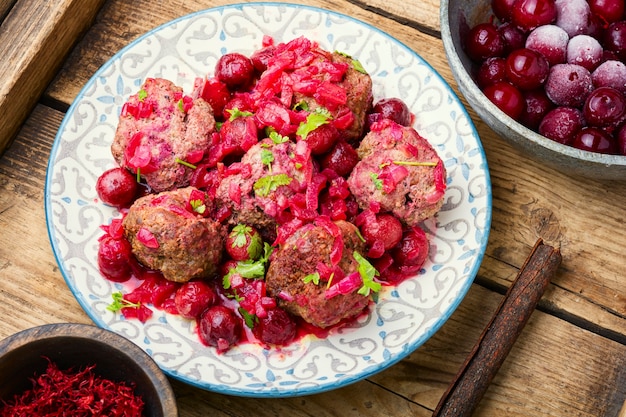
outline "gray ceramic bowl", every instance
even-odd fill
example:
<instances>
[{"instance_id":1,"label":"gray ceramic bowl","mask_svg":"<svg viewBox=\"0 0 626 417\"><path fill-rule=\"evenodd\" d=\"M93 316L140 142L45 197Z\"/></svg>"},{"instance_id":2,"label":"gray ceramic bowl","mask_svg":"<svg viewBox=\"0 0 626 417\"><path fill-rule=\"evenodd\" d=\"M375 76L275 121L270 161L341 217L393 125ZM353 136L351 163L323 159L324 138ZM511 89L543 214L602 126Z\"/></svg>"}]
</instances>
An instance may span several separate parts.
<instances>
[{"instance_id":1,"label":"gray ceramic bowl","mask_svg":"<svg viewBox=\"0 0 626 417\"><path fill-rule=\"evenodd\" d=\"M91 325L65 323L39 326L19 332L0 341L0 400L12 400L14 396L34 387L30 379L45 372L49 360L63 370L71 368L77 371L95 364L93 372L103 378L118 382L135 383L135 394L141 395L145 405L144 412L147 417L174 417L178 415L174 394L168 380L150 356L137 346L123 337L112 332Z\"/></svg>"},{"instance_id":2,"label":"gray ceramic bowl","mask_svg":"<svg viewBox=\"0 0 626 417\"><path fill-rule=\"evenodd\" d=\"M504 113L485 97L473 80L470 74L472 64L461 48L460 35L463 30L482 22L487 22L491 14L491 0L441 0L440 16L441 24L441 35L449 64L460 91L474 110L495 132L518 148L524 151L533 158L572 176L581 176L589 178L619 180L626 179L626 156L606 155L579 150L550 140L518 123Z\"/></svg>"}]
</instances>

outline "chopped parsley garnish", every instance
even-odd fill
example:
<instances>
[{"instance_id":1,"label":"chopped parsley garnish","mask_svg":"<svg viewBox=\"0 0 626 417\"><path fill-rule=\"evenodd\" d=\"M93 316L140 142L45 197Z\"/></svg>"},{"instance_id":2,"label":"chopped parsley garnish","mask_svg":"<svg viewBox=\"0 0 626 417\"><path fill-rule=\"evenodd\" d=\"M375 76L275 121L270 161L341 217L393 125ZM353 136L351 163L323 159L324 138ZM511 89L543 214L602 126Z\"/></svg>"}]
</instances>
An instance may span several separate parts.
<instances>
[{"instance_id":1,"label":"chopped parsley garnish","mask_svg":"<svg viewBox=\"0 0 626 417\"><path fill-rule=\"evenodd\" d=\"M378 272L369 261L356 251L354 251L353 256L358 263L358 271L362 279L363 283L362 287L357 292L362 295L367 296L372 292L379 292L382 286L379 282L374 281L374 278L380 274Z\"/></svg>"},{"instance_id":2,"label":"chopped parsley garnish","mask_svg":"<svg viewBox=\"0 0 626 417\"><path fill-rule=\"evenodd\" d=\"M181 112L184 112L184 102L182 98L180 99L179 100L177 104L178 107Z\"/></svg>"},{"instance_id":3,"label":"chopped parsley garnish","mask_svg":"<svg viewBox=\"0 0 626 417\"><path fill-rule=\"evenodd\" d=\"M139 101L144 101L147 96L148 95L146 90L144 89L140 89L137 94L137 99L138 97Z\"/></svg>"},{"instance_id":4,"label":"chopped parsley garnish","mask_svg":"<svg viewBox=\"0 0 626 417\"><path fill-rule=\"evenodd\" d=\"M289 137L281 135L277 132L275 130L271 130L269 133L268 137L276 144L284 143L289 141Z\"/></svg>"},{"instance_id":5,"label":"chopped parsley garnish","mask_svg":"<svg viewBox=\"0 0 626 417\"><path fill-rule=\"evenodd\" d=\"M414 166L436 166L438 162L430 161L393 161L393 164L397 165Z\"/></svg>"},{"instance_id":6,"label":"chopped parsley garnish","mask_svg":"<svg viewBox=\"0 0 626 417\"><path fill-rule=\"evenodd\" d=\"M226 111L230 114L229 121L232 121L237 118L242 117L246 117L251 116L254 114L248 111L241 111L237 108L232 108L234 109L227 109Z\"/></svg>"},{"instance_id":7,"label":"chopped parsley garnish","mask_svg":"<svg viewBox=\"0 0 626 417\"><path fill-rule=\"evenodd\" d=\"M189 163L185 161L180 159L181 158L175 158L175 162L177 162L177 163L188 167L192 169L196 169L197 167L198 166Z\"/></svg>"},{"instance_id":8,"label":"chopped parsley garnish","mask_svg":"<svg viewBox=\"0 0 626 417\"><path fill-rule=\"evenodd\" d=\"M262 148L260 156L261 160L262 163L267 166L270 173L272 172L272 168L271 165L274 160L274 155L271 150L263 149Z\"/></svg>"},{"instance_id":9,"label":"chopped parsley garnish","mask_svg":"<svg viewBox=\"0 0 626 417\"><path fill-rule=\"evenodd\" d=\"M206 206L203 200L199 199L193 199L189 201L191 207L193 211L199 214L204 214L206 210Z\"/></svg>"},{"instance_id":10,"label":"chopped parsley garnish","mask_svg":"<svg viewBox=\"0 0 626 417\"><path fill-rule=\"evenodd\" d=\"M235 267L230 269L228 273L223 278L222 283L224 289L229 289L231 285L230 277L235 274L239 274L242 278L251 279L263 278L265 275L266 267L273 249L266 241L264 244L264 252L260 259L253 261L255 260L238 261Z\"/></svg>"},{"instance_id":11,"label":"chopped parsley garnish","mask_svg":"<svg viewBox=\"0 0 626 417\"><path fill-rule=\"evenodd\" d=\"M293 110L296 111L302 110L304 111L308 111L309 107L308 103L306 101L302 100L301 100L292 107Z\"/></svg>"},{"instance_id":12,"label":"chopped parsley garnish","mask_svg":"<svg viewBox=\"0 0 626 417\"><path fill-rule=\"evenodd\" d=\"M316 285L318 285L320 281L320 276L318 272L313 272L315 273L309 274L303 278L303 282L306 283L312 282L313 283Z\"/></svg>"},{"instance_id":13,"label":"chopped parsley garnish","mask_svg":"<svg viewBox=\"0 0 626 417\"><path fill-rule=\"evenodd\" d=\"M112 293L113 302L106 307L107 310L114 312L120 311L123 308L139 308L141 305L141 303L134 303L130 301L126 300L121 292Z\"/></svg>"},{"instance_id":14,"label":"chopped parsley garnish","mask_svg":"<svg viewBox=\"0 0 626 417\"><path fill-rule=\"evenodd\" d=\"M278 174L265 176L259 179L255 182L253 187L256 194L262 197L267 197L270 193L274 191L279 187L285 185L289 185L293 179L286 174L282 173Z\"/></svg>"},{"instance_id":15,"label":"chopped parsley garnish","mask_svg":"<svg viewBox=\"0 0 626 417\"><path fill-rule=\"evenodd\" d=\"M372 181L374 184L375 188L379 190L383 188L383 181L379 179L378 174L373 172L369 174Z\"/></svg>"},{"instance_id":16,"label":"chopped parsley garnish","mask_svg":"<svg viewBox=\"0 0 626 417\"><path fill-rule=\"evenodd\" d=\"M307 135L312 131L316 129L320 126L328 123L332 116L328 110L324 108L320 107L315 109L316 110L308 114L305 122L300 123L297 129L296 134L302 138L302 139L306 139Z\"/></svg>"}]
</instances>

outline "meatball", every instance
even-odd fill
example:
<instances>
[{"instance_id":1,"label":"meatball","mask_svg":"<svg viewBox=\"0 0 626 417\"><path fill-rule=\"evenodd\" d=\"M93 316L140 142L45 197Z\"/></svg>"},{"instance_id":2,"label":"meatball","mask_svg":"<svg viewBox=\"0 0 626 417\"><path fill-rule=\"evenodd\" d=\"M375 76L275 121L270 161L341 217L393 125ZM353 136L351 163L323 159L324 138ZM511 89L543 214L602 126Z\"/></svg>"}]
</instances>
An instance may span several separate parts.
<instances>
[{"instance_id":1,"label":"meatball","mask_svg":"<svg viewBox=\"0 0 626 417\"><path fill-rule=\"evenodd\" d=\"M330 53L319 48L314 51L319 55L319 59L309 65L319 65L324 68L328 68L333 65L344 70L343 74L337 79L332 78L337 75L322 71L320 77L329 78L322 81L315 92L295 92L292 105L306 101L308 110L313 111L319 107L327 108L335 121L334 125L339 131L342 138L350 143L355 143L363 136L367 114L373 104L372 81L370 75L363 71L353 58L337 52Z\"/></svg>"},{"instance_id":2,"label":"meatball","mask_svg":"<svg viewBox=\"0 0 626 417\"><path fill-rule=\"evenodd\" d=\"M193 170L188 164L192 165L200 161L211 142L210 138L216 124L210 105L202 98L193 99L183 95L182 88L175 85L170 81L158 78L148 78L137 94L131 96L122 111L111 148L113 156L120 166L127 168L134 173L139 173L150 187L156 192L166 191L189 185Z\"/></svg>"},{"instance_id":3,"label":"meatball","mask_svg":"<svg viewBox=\"0 0 626 417\"><path fill-rule=\"evenodd\" d=\"M268 294L276 298L280 307L312 324L321 328L326 328L361 313L371 300L370 296L360 295L357 288L348 293L327 297L329 281L337 282L358 270L359 265L354 255L355 250L358 254L365 253L365 243L360 239L357 228L351 223L344 221L331 222L327 220L327 224L315 222L307 224L296 230L272 256L266 276L266 283ZM341 249L340 259L332 259L337 256L337 247Z\"/></svg>"},{"instance_id":4,"label":"meatball","mask_svg":"<svg viewBox=\"0 0 626 417\"><path fill-rule=\"evenodd\" d=\"M362 209L369 209L375 212L390 212L407 225L413 226L435 214L442 207L446 186L446 172L443 163L432 146L411 127L402 126L388 119L372 124L370 131L363 139L357 151L361 159L354 168L348 179L349 188Z\"/></svg>"},{"instance_id":5,"label":"meatball","mask_svg":"<svg viewBox=\"0 0 626 417\"><path fill-rule=\"evenodd\" d=\"M123 220L124 234L131 245L133 254L143 264L152 269L159 270L168 281L185 282L195 278L205 278L215 273L221 260L227 230L218 222L199 214L212 211L212 202L206 198L206 194L192 187L187 187L176 190L147 195L136 200Z\"/></svg>"},{"instance_id":6,"label":"meatball","mask_svg":"<svg viewBox=\"0 0 626 417\"><path fill-rule=\"evenodd\" d=\"M216 191L216 200L222 205L229 208L231 212L229 223L234 225L240 223L256 227L266 240L271 240L275 237L277 220L289 206L290 200L296 193L303 192L310 181L313 173L313 164L306 144L287 141L276 143L271 139L266 138L251 147L242 158L240 163L231 165L229 172L221 181Z\"/></svg>"}]
</instances>

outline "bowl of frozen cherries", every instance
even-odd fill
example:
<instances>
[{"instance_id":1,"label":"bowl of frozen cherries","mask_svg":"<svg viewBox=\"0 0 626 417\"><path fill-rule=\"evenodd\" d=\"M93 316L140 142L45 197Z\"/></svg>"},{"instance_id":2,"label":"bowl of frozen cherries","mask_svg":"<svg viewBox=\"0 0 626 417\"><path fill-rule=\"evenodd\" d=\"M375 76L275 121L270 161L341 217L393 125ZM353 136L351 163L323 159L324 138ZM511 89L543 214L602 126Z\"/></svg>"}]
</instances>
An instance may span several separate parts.
<instances>
[{"instance_id":1,"label":"bowl of frozen cherries","mask_svg":"<svg viewBox=\"0 0 626 417\"><path fill-rule=\"evenodd\" d=\"M571 176L615 180L626 179L626 16L624 0L441 0L441 31L446 55L459 89L476 113L499 135L538 160Z\"/></svg>"}]
</instances>

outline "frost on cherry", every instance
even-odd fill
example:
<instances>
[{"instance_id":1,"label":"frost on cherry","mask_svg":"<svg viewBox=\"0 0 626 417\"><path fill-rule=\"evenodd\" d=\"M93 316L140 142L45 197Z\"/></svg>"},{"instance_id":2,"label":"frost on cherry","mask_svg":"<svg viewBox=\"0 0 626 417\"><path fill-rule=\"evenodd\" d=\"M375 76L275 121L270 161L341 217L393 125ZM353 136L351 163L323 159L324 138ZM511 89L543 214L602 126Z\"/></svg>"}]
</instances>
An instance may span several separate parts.
<instances>
[{"instance_id":1,"label":"frost on cherry","mask_svg":"<svg viewBox=\"0 0 626 417\"><path fill-rule=\"evenodd\" d=\"M491 0L492 14L486 22L476 22L464 39L463 49L474 65L472 73L477 84L489 100L507 115L529 128L555 141L592 152L624 154L626 137L626 26L624 0Z\"/></svg>"}]
</instances>

